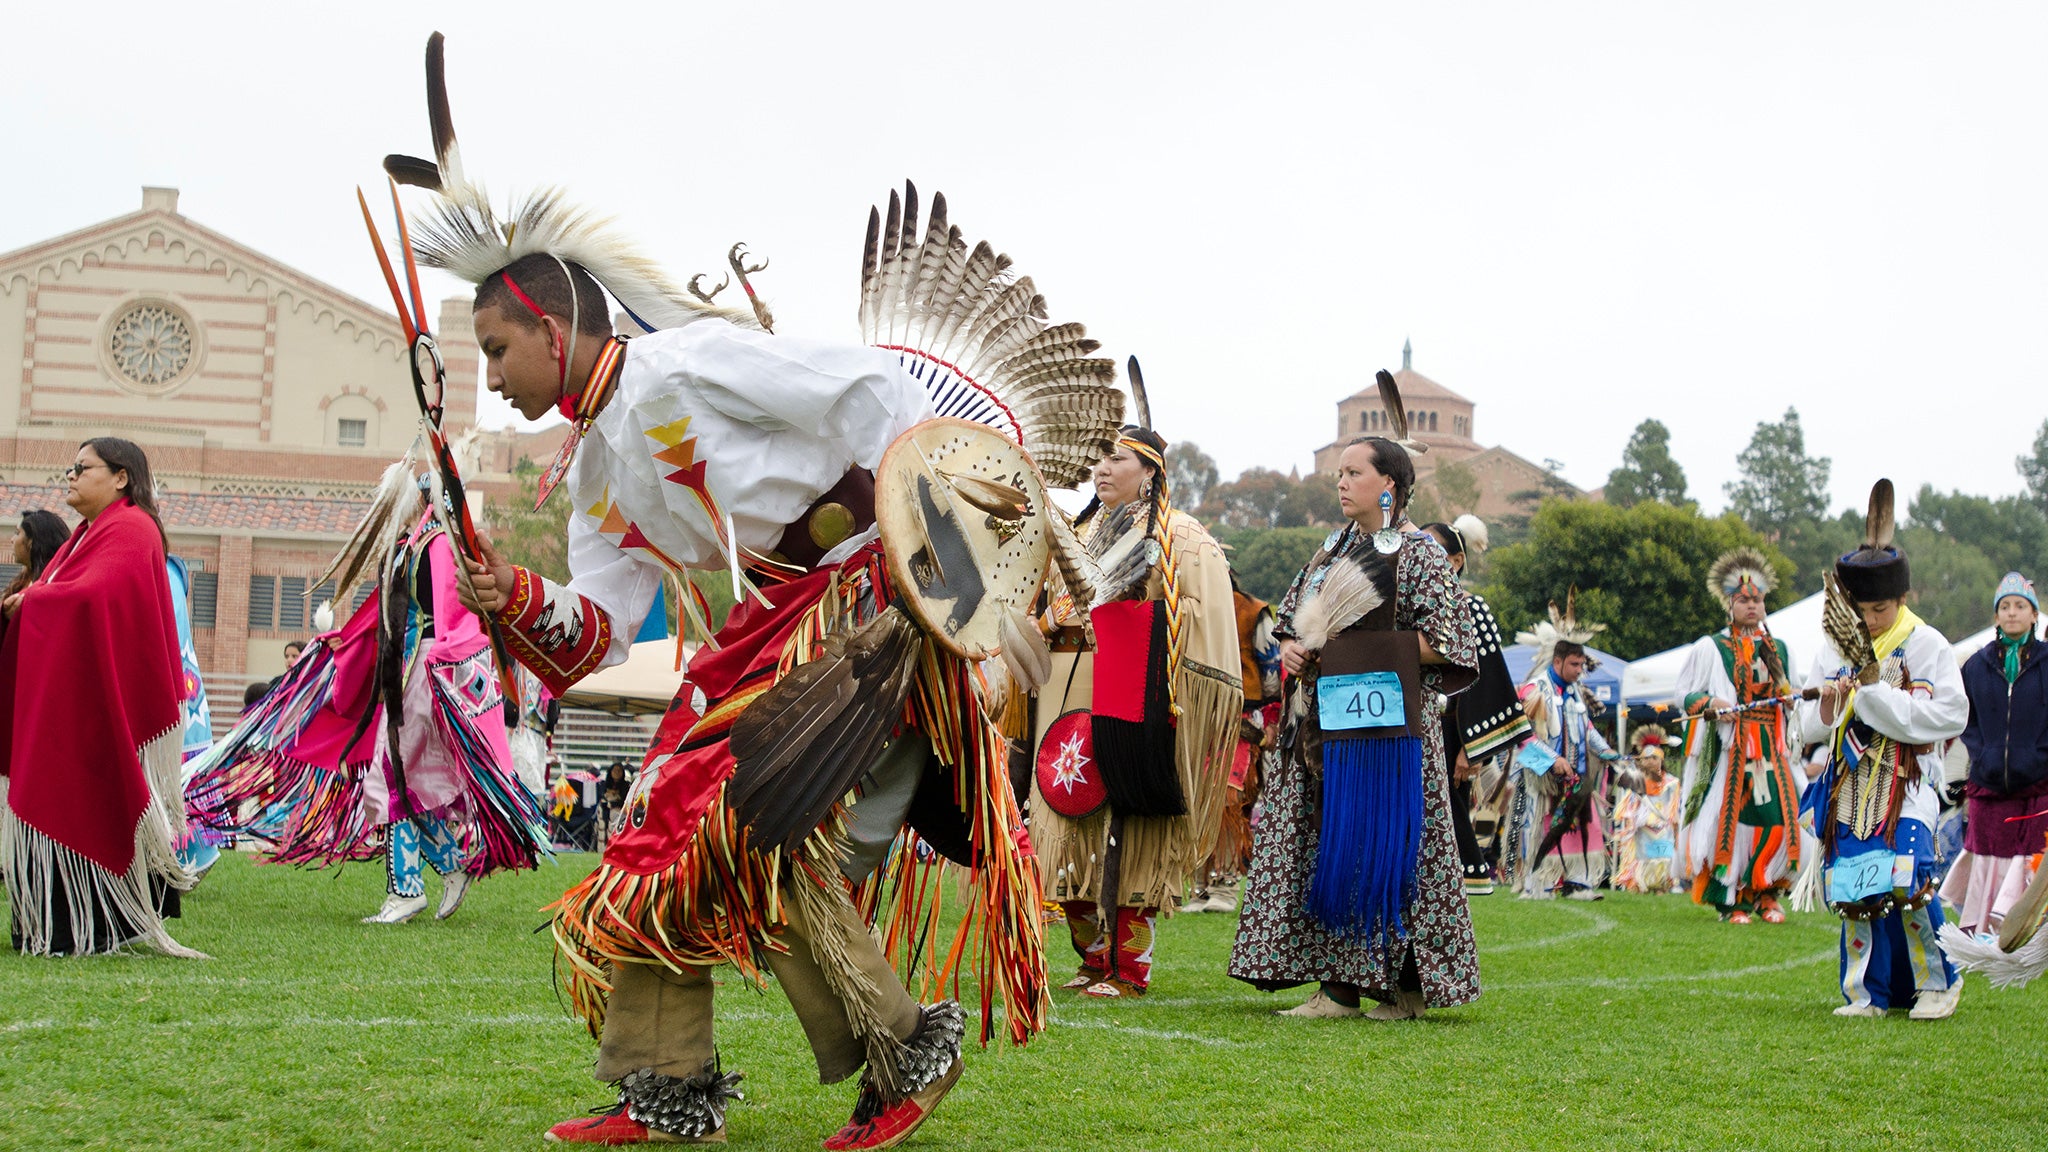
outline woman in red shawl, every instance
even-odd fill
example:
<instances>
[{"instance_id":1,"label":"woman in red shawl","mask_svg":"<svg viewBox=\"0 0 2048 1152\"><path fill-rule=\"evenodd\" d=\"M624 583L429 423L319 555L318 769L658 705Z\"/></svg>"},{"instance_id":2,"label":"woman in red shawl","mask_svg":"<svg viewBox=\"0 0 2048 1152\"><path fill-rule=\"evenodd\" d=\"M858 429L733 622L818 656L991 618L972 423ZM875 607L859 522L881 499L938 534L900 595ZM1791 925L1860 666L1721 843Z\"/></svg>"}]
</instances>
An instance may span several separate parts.
<instances>
[{"instance_id":1,"label":"woman in red shawl","mask_svg":"<svg viewBox=\"0 0 2048 1152\"><path fill-rule=\"evenodd\" d=\"M0 773L5 775L4 803L0 803L0 870L10 894L14 945L26 954L99 954L142 943L173 955L198 956L168 936L162 917L177 914L177 892L192 882L176 860L174 844L185 828L180 779L182 729L179 652L165 560L165 543L145 454L132 441L102 436L83 443L70 470L67 502L84 520L33 583L0 602Z\"/></svg>"}]
</instances>

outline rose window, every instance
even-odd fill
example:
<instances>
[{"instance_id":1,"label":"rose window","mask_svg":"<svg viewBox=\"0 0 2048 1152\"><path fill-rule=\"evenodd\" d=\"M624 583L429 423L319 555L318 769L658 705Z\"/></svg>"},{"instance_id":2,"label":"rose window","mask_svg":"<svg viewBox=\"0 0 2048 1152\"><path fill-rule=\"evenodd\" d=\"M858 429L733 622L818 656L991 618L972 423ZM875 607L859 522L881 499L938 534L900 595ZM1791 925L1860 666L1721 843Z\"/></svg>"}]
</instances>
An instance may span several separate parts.
<instances>
[{"instance_id":1,"label":"rose window","mask_svg":"<svg viewBox=\"0 0 2048 1152\"><path fill-rule=\"evenodd\" d=\"M147 389L162 389L177 382L191 365L194 357L195 341L190 323L179 310L162 302L143 302L130 308L116 319L109 330L107 350L110 366L128 382Z\"/></svg>"}]
</instances>

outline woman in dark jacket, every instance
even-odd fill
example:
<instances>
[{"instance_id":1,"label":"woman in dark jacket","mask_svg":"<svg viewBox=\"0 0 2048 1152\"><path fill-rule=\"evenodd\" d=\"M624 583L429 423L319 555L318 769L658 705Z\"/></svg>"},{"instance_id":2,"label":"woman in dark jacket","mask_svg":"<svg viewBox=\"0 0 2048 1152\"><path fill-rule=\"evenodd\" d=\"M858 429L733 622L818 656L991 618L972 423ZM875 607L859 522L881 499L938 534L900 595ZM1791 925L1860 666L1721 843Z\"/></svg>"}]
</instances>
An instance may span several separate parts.
<instances>
[{"instance_id":1,"label":"woman in dark jacket","mask_svg":"<svg viewBox=\"0 0 2048 1152\"><path fill-rule=\"evenodd\" d=\"M1993 935L2032 877L2028 860L2048 845L2048 668L2042 667L2048 646L2035 636L2039 608L2034 586L2017 572L2006 574L1995 595L1996 638L1966 660L1963 673L1971 714L1961 739L1969 755L1965 849L1952 867L1940 893L1944 901L1962 910L1957 921L1964 932Z\"/></svg>"}]
</instances>

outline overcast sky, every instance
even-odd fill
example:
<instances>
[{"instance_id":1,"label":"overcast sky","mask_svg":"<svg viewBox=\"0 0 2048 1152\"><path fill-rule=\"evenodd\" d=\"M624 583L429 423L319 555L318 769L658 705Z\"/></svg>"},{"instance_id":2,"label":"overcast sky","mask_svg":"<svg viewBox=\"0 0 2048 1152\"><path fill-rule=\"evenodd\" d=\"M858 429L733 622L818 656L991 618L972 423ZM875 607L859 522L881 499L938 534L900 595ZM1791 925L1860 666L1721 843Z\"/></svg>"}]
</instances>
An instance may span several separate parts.
<instances>
[{"instance_id":1,"label":"overcast sky","mask_svg":"<svg viewBox=\"0 0 2048 1152\"><path fill-rule=\"evenodd\" d=\"M1834 458L1832 502L1856 506L1875 477L2003 495L2043 416L2047 70L2039 65L2048 8L1978 4L1013 4L398 4L358 1L328 5L14 5L0 80L1 251L135 210L141 184L177 185L187 216L368 300L385 299L352 200L389 150L428 154L421 59L428 32L448 33L451 99L467 165L500 196L552 181L618 216L678 273L716 272L735 239L774 261L760 281L783 331L854 339L858 260L867 210L905 177L945 194L969 239L987 238L1036 279L1056 318L1082 320L1114 356L1140 355L1164 436L1201 443L1229 476L1250 465L1298 466L1335 435L1334 405L1415 342L1415 368L1478 403L1476 435L1599 486L1640 418L1664 419L1695 496L1716 509L1753 426L1797 405L1813 452Z\"/></svg>"}]
</instances>

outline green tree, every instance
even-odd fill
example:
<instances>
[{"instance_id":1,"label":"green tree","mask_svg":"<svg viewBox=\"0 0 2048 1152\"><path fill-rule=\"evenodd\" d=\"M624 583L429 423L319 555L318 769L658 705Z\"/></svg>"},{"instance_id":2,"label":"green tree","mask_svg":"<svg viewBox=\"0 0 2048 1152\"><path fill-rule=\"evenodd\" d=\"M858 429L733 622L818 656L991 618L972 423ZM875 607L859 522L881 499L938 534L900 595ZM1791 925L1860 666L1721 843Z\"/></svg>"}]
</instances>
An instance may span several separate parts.
<instances>
[{"instance_id":1,"label":"green tree","mask_svg":"<svg viewBox=\"0 0 2048 1152\"><path fill-rule=\"evenodd\" d=\"M1898 531L1897 544L1909 559L1913 590L1909 602L1916 613L1948 638L1962 638L1992 623L1992 596L2004 570L1975 546L1953 539L1929 527L1910 525Z\"/></svg>"},{"instance_id":2,"label":"green tree","mask_svg":"<svg viewBox=\"0 0 2048 1152\"><path fill-rule=\"evenodd\" d=\"M1279 528L1219 531L1219 539L1231 546L1227 556L1241 587L1249 594L1277 606L1295 577L1314 555L1328 537L1328 530L1323 528L1289 527Z\"/></svg>"},{"instance_id":3,"label":"green tree","mask_svg":"<svg viewBox=\"0 0 2048 1152\"><path fill-rule=\"evenodd\" d=\"M2032 444L2030 453L2016 458L2016 466L2026 485L2027 491L2037 506L2048 512L2048 421L2044 421Z\"/></svg>"},{"instance_id":4,"label":"green tree","mask_svg":"<svg viewBox=\"0 0 2048 1152\"><path fill-rule=\"evenodd\" d=\"M1781 533L1775 542L1780 550L1796 566L1792 584L1800 597L1820 591L1823 585L1823 574L1831 569L1838 557L1854 549L1862 538L1864 523L1863 512L1845 510L1834 518L1809 520L1793 524Z\"/></svg>"},{"instance_id":5,"label":"green tree","mask_svg":"<svg viewBox=\"0 0 2048 1152\"><path fill-rule=\"evenodd\" d=\"M1826 493L1832 464L1828 457L1807 457L1802 427L1796 409L1789 407L1780 423L1759 422L1747 447L1738 456L1741 478L1724 486L1731 510L1768 539L1777 540L1789 531L1826 517Z\"/></svg>"},{"instance_id":6,"label":"green tree","mask_svg":"<svg viewBox=\"0 0 2048 1152\"><path fill-rule=\"evenodd\" d=\"M1446 463L1437 467L1431 474L1430 483L1437 495L1442 512L1453 518L1457 515L1474 512L1482 496L1479 480L1469 467L1459 463Z\"/></svg>"},{"instance_id":7,"label":"green tree","mask_svg":"<svg viewBox=\"0 0 2048 1152\"><path fill-rule=\"evenodd\" d=\"M521 459L512 469L514 488L508 495L487 497L484 529L495 547L506 560L561 583L568 582L566 493L557 496L541 509L534 508L541 468L530 459ZM690 577L711 608L707 618L714 629L722 625L733 604L729 578L722 573L694 572ZM663 593L668 627L672 635L677 632L677 607L670 592Z\"/></svg>"},{"instance_id":8,"label":"green tree","mask_svg":"<svg viewBox=\"0 0 2048 1152\"><path fill-rule=\"evenodd\" d=\"M1305 480L1270 469L1254 467L1243 472L1236 480L1217 484L1209 492L1199 514L1207 523L1230 528L1270 528L1333 525L1342 519L1333 480L1317 474Z\"/></svg>"},{"instance_id":9,"label":"green tree","mask_svg":"<svg viewBox=\"0 0 2048 1152\"><path fill-rule=\"evenodd\" d=\"M1907 519L1911 525L1931 530L1935 535L1975 548L2002 572L2017 570L2032 576L2048 570L2048 516L2030 497L2017 495L1993 499L1959 492L1937 493L1931 485L1923 485L1911 502Z\"/></svg>"},{"instance_id":10,"label":"green tree","mask_svg":"<svg viewBox=\"0 0 2048 1152\"><path fill-rule=\"evenodd\" d=\"M1625 507L1652 499L1677 506L1687 500L1687 486L1683 470L1669 452L1669 429L1657 419L1646 419L1637 426L1624 450L1621 466L1610 472L1604 491L1604 499L1609 503Z\"/></svg>"},{"instance_id":11,"label":"green tree","mask_svg":"<svg viewBox=\"0 0 2048 1152\"><path fill-rule=\"evenodd\" d=\"M1487 555L1489 579L1482 592L1507 630L1530 627L1553 601L1562 605L1571 589L1577 588L1580 618L1609 625L1595 642L1602 648L1631 660L1683 644L1727 623L1724 611L1706 587L1705 574L1718 555L1742 545L1760 548L1782 579L1770 602L1775 608L1797 597L1784 578L1790 577L1794 566L1756 532L1731 514L1707 519L1692 505L1676 507L1653 500L1625 508L1603 503L1547 499L1531 519L1527 536L1517 543L1493 548Z\"/></svg>"},{"instance_id":12,"label":"green tree","mask_svg":"<svg viewBox=\"0 0 2048 1152\"><path fill-rule=\"evenodd\" d=\"M1201 507L1209 491L1219 482L1219 471L1214 461L1193 442L1177 442L1169 447L1164 461L1171 505L1175 508L1192 514Z\"/></svg>"},{"instance_id":13,"label":"green tree","mask_svg":"<svg viewBox=\"0 0 2048 1152\"><path fill-rule=\"evenodd\" d=\"M511 470L515 486L509 495L487 497L485 513L486 531L498 552L512 563L564 584L569 578L566 551L567 494L560 495L538 510L534 507L542 469L530 459L520 459Z\"/></svg>"}]
</instances>

